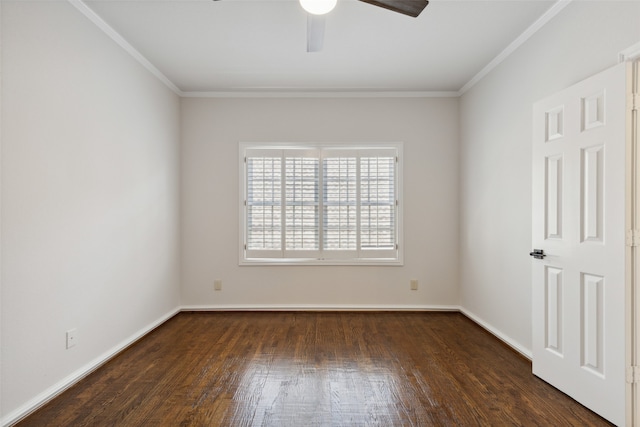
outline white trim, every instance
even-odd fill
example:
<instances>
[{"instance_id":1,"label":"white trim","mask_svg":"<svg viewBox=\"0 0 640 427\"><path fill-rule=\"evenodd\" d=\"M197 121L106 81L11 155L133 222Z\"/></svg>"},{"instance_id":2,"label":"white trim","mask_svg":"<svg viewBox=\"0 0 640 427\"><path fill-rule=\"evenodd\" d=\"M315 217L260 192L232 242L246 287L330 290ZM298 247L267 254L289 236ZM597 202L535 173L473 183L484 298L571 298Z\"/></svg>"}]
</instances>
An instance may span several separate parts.
<instances>
[{"instance_id":1,"label":"white trim","mask_svg":"<svg viewBox=\"0 0 640 427\"><path fill-rule=\"evenodd\" d=\"M400 251L397 259L375 258L347 258L343 259L301 258L244 258L239 260L238 265L243 266L278 267L279 266L378 266L400 267L405 265ZM244 249L241 254L244 256ZM400 248L400 243L397 244Z\"/></svg>"},{"instance_id":2,"label":"white trim","mask_svg":"<svg viewBox=\"0 0 640 427\"><path fill-rule=\"evenodd\" d=\"M0 425L5 426L13 425L40 408L90 374L121 352L180 312L180 307L172 310L155 321L140 330L99 356L37 395L10 413L2 417Z\"/></svg>"},{"instance_id":3,"label":"white trim","mask_svg":"<svg viewBox=\"0 0 640 427\"><path fill-rule=\"evenodd\" d=\"M15 410L0 419L0 425L9 426L14 424L28 416L99 368L111 359L180 312L191 312L202 311L219 312L242 311L274 311L283 312L292 311L323 312L327 311L354 312L398 311L407 312L459 312L519 353L530 360L532 356L530 351L519 343L504 334L461 306L453 305L353 305L337 304L283 304L279 305L261 304L227 304L223 305L183 305L169 312L154 322L142 329L60 381L37 395Z\"/></svg>"},{"instance_id":4,"label":"white trim","mask_svg":"<svg viewBox=\"0 0 640 427\"><path fill-rule=\"evenodd\" d=\"M316 311L320 312L325 311L407 311L434 312L459 312L484 329L518 353L531 361L532 355L531 350L500 331L470 311L458 305L357 305L331 304L286 304L282 305L274 304L213 304L211 305L183 305L180 310L184 312L195 311L228 312L233 311Z\"/></svg>"},{"instance_id":5,"label":"white trim","mask_svg":"<svg viewBox=\"0 0 640 427\"><path fill-rule=\"evenodd\" d=\"M2 39L2 1L0 1L0 100L4 98L2 95L4 86L3 82L2 53L3 46ZM2 318L5 316L1 316L2 298L2 294L1 290L4 289L2 285L2 263L0 262L0 349L2 349L2 332L4 329L2 326ZM2 176L2 154L3 150L2 137L3 133L2 131L3 117L1 101L0 102L0 177ZM2 383L1 381L2 373L0 372L0 419L2 415L1 403L2 405ZM2 214L1 216L2 199L0 196L0 224L2 224ZM2 367L2 351L0 351L0 371ZM2 244L0 244L0 260L2 259ZM0 232L0 243L2 242L1 230ZM0 179L0 188L2 188L2 180ZM3 228L0 226L0 230Z\"/></svg>"},{"instance_id":6,"label":"white trim","mask_svg":"<svg viewBox=\"0 0 640 427\"><path fill-rule=\"evenodd\" d=\"M636 369L640 362L640 275L638 271L640 264L640 252L637 245L627 245L626 250L626 305L626 344L625 367L627 371ZM639 136L640 128L638 110L627 108L627 133L626 163L627 171L627 187L626 229L636 231L640 223L640 165L638 160ZM640 42L620 53L621 62L628 62L627 69L631 71L627 74L628 100L635 99L640 92ZM628 380L626 386L626 422L628 426L635 426L640 425L640 383Z\"/></svg>"},{"instance_id":7,"label":"white trim","mask_svg":"<svg viewBox=\"0 0 640 427\"><path fill-rule=\"evenodd\" d=\"M84 15L117 44L127 52L145 68L162 82L171 90L181 97L188 98L456 98L461 94L457 91L394 91L366 90L360 91L351 89L343 90L309 90L287 89L272 89L245 91L193 91L185 92L180 89L154 65L136 49L123 37L86 4L83 0L66 0Z\"/></svg>"},{"instance_id":8,"label":"white trim","mask_svg":"<svg viewBox=\"0 0 640 427\"><path fill-rule=\"evenodd\" d=\"M177 95L182 96L183 92L157 68L148 60L114 29L108 24L88 6L81 0L66 0L84 15L116 43L128 53L144 67L162 82Z\"/></svg>"},{"instance_id":9,"label":"white trim","mask_svg":"<svg viewBox=\"0 0 640 427\"><path fill-rule=\"evenodd\" d=\"M514 340L510 337L503 333L481 318L467 309L460 307L460 312L474 322L483 328L517 352L528 359L532 361L532 354L531 350Z\"/></svg>"},{"instance_id":10,"label":"white trim","mask_svg":"<svg viewBox=\"0 0 640 427\"><path fill-rule=\"evenodd\" d=\"M458 92L459 97L465 93L492 71L501 63L543 27L563 9L573 1L571 0L557 0L549 9L510 44L462 87Z\"/></svg>"},{"instance_id":11,"label":"white trim","mask_svg":"<svg viewBox=\"0 0 640 427\"><path fill-rule=\"evenodd\" d=\"M289 311L342 311L346 312L353 311L436 311L459 312L461 307L452 305L356 305L334 304L272 304L225 304L221 305L186 305L182 306L181 311L210 311L215 312L238 311L280 311L284 312Z\"/></svg>"},{"instance_id":12,"label":"white trim","mask_svg":"<svg viewBox=\"0 0 640 427\"><path fill-rule=\"evenodd\" d=\"M67 0L117 44L121 47L150 72L165 84L168 88L181 97L190 98L456 98L461 96L488 74L552 19L573 0L557 0L548 10L464 85L457 91L394 91L366 90L360 91L351 89L339 90L325 90L269 89L249 91L236 90L226 91L193 91L185 92L181 90L154 65L88 6L81 0ZM634 50L621 52L618 57L632 58L640 54L636 51L640 48L636 45Z\"/></svg>"},{"instance_id":13,"label":"white trim","mask_svg":"<svg viewBox=\"0 0 640 427\"><path fill-rule=\"evenodd\" d=\"M311 142L285 143L262 142L258 143L239 142L238 156L239 168L239 221L238 266L282 266L286 265L305 266L369 265L376 266L404 266L403 209L403 142L375 143L317 143ZM385 250L363 249L357 239L356 248L347 256L339 251L322 251L322 242L324 238L322 230L323 206L322 185L322 172L319 179L318 208L320 217L318 234L319 248L309 251L285 249L285 218L282 214L281 236L282 240L280 249L247 249L248 237L248 211L250 204L248 196L248 157L281 157L281 212L285 211L285 159L303 152L317 159L322 170L322 159L325 153L332 150L347 151L349 155L357 157L381 154L385 157L389 157L392 151L396 161L394 170L395 204L395 248ZM361 202L359 192L357 199L358 210ZM357 225L357 234L360 234L360 225ZM359 186L360 179L358 175L357 180Z\"/></svg>"},{"instance_id":14,"label":"white trim","mask_svg":"<svg viewBox=\"0 0 640 427\"><path fill-rule=\"evenodd\" d=\"M635 60L640 58L640 41L618 53L618 63Z\"/></svg>"},{"instance_id":15,"label":"white trim","mask_svg":"<svg viewBox=\"0 0 640 427\"><path fill-rule=\"evenodd\" d=\"M265 91L204 91L182 92L181 96L188 98L456 98L460 95L458 91L356 91L352 90L338 91L324 91L320 90L308 91L263 90Z\"/></svg>"}]
</instances>

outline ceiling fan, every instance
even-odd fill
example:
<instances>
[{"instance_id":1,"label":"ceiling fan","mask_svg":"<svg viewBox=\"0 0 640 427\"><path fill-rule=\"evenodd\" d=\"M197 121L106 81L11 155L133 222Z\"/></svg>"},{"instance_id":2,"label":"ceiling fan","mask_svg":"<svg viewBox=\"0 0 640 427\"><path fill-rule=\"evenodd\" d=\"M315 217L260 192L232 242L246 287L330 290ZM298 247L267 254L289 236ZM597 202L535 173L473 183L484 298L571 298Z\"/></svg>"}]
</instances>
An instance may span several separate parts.
<instances>
[{"instance_id":1,"label":"ceiling fan","mask_svg":"<svg viewBox=\"0 0 640 427\"><path fill-rule=\"evenodd\" d=\"M337 0L299 0L302 7L308 12L307 27L307 52L317 52L322 50L324 38L325 19L324 16L335 7ZM429 0L360 0L360 1L406 15L413 17L417 17L428 4Z\"/></svg>"},{"instance_id":2,"label":"ceiling fan","mask_svg":"<svg viewBox=\"0 0 640 427\"><path fill-rule=\"evenodd\" d=\"M338 0L299 0L302 7L308 12L307 25L307 52L318 52L322 50L324 38L325 20L325 14L331 11L335 6ZM425 8L428 4L430 0L359 0L359 1L383 8L412 17L417 17Z\"/></svg>"}]
</instances>

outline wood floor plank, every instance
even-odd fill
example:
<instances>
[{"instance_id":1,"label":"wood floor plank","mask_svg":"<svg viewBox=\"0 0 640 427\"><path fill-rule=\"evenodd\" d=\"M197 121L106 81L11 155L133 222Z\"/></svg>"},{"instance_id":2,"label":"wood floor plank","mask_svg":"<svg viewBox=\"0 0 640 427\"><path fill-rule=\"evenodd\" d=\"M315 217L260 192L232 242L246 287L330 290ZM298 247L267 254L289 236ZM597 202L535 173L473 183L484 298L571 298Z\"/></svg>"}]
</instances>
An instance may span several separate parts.
<instances>
[{"instance_id":1,"label":"wood floor plank","mask_svg":"<svg viewBox=\"0 0 640 427\"><path fill-rule=\"evenodd\" d=\"M609 426L606 421L531 374L531 364L460 313L266 312L201 313L180 313L23 421L17 426L427 426Z\"/></svg>"}]
</instances>

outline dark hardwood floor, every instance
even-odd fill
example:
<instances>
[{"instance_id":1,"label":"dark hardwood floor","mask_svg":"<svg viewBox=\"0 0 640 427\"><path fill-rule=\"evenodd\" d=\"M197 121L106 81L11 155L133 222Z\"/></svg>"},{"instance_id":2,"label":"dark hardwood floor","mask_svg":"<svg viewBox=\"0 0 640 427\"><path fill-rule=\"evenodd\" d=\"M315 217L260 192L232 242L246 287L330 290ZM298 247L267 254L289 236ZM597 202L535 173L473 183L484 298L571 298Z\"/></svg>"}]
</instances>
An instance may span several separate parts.
<instances>
[{"instance_id":1,"label":"dark hardwood floor","mask_svg":"<svg viewBox=\"0 0 640 427\"><path fill-rule=\"evenodd\" d=\"M231 313L181 313L142 339L82 381L21 422L19 426L444 426L605 426L610 424L573 400L532 375L530 363L459 313L391 313L235 312Z\"/></svg>"}]
</instances>

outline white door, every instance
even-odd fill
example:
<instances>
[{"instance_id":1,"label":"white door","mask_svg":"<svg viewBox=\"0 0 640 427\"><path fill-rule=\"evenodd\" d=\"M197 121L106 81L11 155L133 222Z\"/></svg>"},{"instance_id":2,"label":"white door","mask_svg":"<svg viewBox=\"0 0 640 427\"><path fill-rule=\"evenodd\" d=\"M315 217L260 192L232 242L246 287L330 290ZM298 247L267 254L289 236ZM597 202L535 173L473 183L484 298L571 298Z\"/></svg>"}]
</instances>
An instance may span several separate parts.
<instances>
[{"instance_id":1,"label":"white door","mask_svg":"<svg viewBox=\"0 0 640 427\"><path fill-rule=\"evenodd\" d=\"M627 64L620 64L535 104L533 124L533 248L544 251L544 258L533 258L532 272L533 373L564 392L603 417L620 426L625 424L625 174L626 131Z\"/></svg>"}]
</instances>

